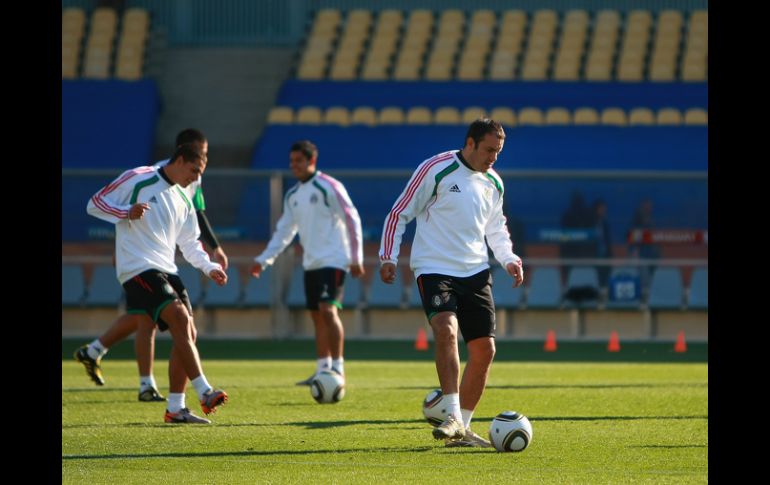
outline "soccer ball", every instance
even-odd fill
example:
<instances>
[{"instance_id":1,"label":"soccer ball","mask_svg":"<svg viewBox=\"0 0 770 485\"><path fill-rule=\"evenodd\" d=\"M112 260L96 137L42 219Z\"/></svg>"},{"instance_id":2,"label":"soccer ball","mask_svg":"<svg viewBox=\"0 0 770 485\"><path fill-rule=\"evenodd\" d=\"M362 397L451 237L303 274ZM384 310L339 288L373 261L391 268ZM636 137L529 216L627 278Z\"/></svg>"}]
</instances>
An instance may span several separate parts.
<instances>
[{"instance_id":1,"label":"soccer ball","mask_svg":"<svg viewBox=\"0 0 770 485\"><path fill-rule=\"evenodd\" d=\"M533 434L532 426L527 417L514 411L504 411L496 416L491 423L489 431L489 437L491 442L498 451L503 452L517 452L522 451L528 447L531 442Z\"/></svg>"},{"instance_id":2,"label":"soccer ball","mask_svg":"<svg viewBox=\"0 0 770 485\"><path fill-rule=\"evenodd\" d=\"M426 419L432 426L437 427L447 418L448 410L443 398L444 397L441 389L435 389L430 392L423 401L422 410Z\"/></svg>"},{"instance_id":3,"label":"soccer ball","mask_svg":"<svg viewBox=\"0 0 770 485\"><path fill-rule=\"evenodd\" d=\"M323 370L315 376L310 385L310 391L313 398L319 403L336 403L343 399L345 395L345 380L338 372L331 370Z\"/></svg>"}]
</instances>

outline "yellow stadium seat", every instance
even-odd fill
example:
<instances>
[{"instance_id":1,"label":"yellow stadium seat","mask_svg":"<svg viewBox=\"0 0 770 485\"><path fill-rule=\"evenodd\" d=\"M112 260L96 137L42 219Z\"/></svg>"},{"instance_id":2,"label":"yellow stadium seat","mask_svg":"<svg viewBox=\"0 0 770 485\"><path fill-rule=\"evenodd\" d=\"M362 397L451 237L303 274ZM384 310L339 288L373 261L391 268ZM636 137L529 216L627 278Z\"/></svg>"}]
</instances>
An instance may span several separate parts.
<instances>
[{"instance_id":1,"label":"yellow stadium seat","mask_svg":"<svg viewBox=\"0 0 770 485\"><path fill-rule=\"evenodd\" d=\"M115 78L123 80L131 81L138 80L142 78L142 63L138 61L134 62L122 62L117 64L115 70Z\"/></svg>"},{"instance_id":2,"label":"yellow stadium seat","mask_svg":"<svg viewBox=\"0 0 770 485\"><path fill-rule=\"evenodd\" d=\"M429 108L422 106L417 106L409 109L406 116L406 124L431 124L433 120L432 113Z\"/></svg>"},{"instance_id":3,"label":"yellow stadium seat","mask_svg":"<svg viewBox=\"0 0 770 485\"><path fill-rule=\"evenodd\" d=\"M377 123L377 117L376 113L373 108L366 106L362 106L354 109L351 115L351 124L362 124L370 126L375 126Z\"/></svg>"},{"instance_id":4,"label":"yellow stadium seat","mask_svg":"<svg viewBox=\"0 0 770 485\"><path fill-rule=\"evenodd\" d=\"M323 116L323 124L333 124L341 126L348 126L350 123L350 113L346 107L338 106L334 106L326 109Z\"/></svg>"},{"instance_id":5,"label":"yellow stadium seat","mask_svg":"<svg viewBox=\"0 0 770 485\"><path fill-rule=\"evenodd\" d=\"M545 121L544 119L546 125L566 125L570 124L571 120L569 111L564 108L556 107L547 110L545 116Z\"/></svg>"},{"instance_id":6,"label":"yellow stadium seat","mask_svg":"<svg viewBox=\"0 0 770 485\"><path fill-rule=\"evenodd\" d=\"M295 122L298 124L308 124L315 125L320 124L322 120L322 116L321 111L318 107L314 106L304 106L298 110L296 114L296 118Z\"/></svg>"},{"instance_id":7,"label":"yellow stadium seat","mask_svg":"<svg viewBox=\"0 0 770 485\"><path fill-rule=\"evenodd\" d=\"M403 110L399 107L393 106L388 106L381 109L379 114L378 121L379 125L390 124L404 124L404 114Z\"/></svg>"},{"instance_id":8,"label":"yellow stadium seat","mask_svg":"<svg viewBox=\"0 0 770 485\"><path fill-rule=\"evenodd\" d=\"M657 114L656 121L658 125L682 125L682 118L681 114L679 110L675 108L661 108Z\"/></svg>"},{"instance_id":9,"label":"yellow stadium seat","mask_svg":"<svg viewBox=\"0 0 770 485\"><path fill-rule=\"evenodd\" d=\"M434 116L434 124L461 124L461 117L459 112L457 108L451 107L440 107L435 111Z\"/></svg>"},{"instance_id":10,"label":"yellow stadium seat","mask_svg":"<svg viewBox=\"0 0 770 485\"><path fill-rule=\"evenodd\" d=\"M485 109L481 107L475 106L471 106L464 109L462 113L461 119L463 124L469 124L478 119L487 117L487 113Z\"/></svg>"},{"instance_id":11,"label":"yellow stadium seat","mask_svg":"<svg viewBox=\"0 0 770 485\"><path fill-rule=\"evenodd\" d=\"M629 125L655 125L655 116L652 110L648 108L638 107L640 108L634 108L630 110L628 120Z\"/></svg>"},{"instance_id":12,"label":"yellow stadium seat","mask_svg":"<svg viewBox=\"0 0 770 485\"><path fill-rule=\"evenodd\" d=\"M625 111L619 108L609 107L611 108L606 108L602 111L600 120L602 125L606 125L625 126L627 123L627 119Z\"/></svg>"},{"instance_id":13,"label":"yellow stadium seat","mask_svg":"<svg viewBox=\"0 0 770 485\"><path fill-rule=\"evenodd\" d=\"M267 123L270 124L292 124L293 120L293 111L291 107L281 106L275 106L270 109L268 116Z\"/></svg>"},{"instance_id":14,"label":"yellow stadium seat","mask_svg":"<svg viewBox=\"0 0 770 485\"><path fill-rule=\"evenodd\" d=\"M573 125L594 125L599 123L599 116L596 110L592 108L588 107L583 107L575 110L573 114Z\"/></svg>"},{"instance_id":15,"label":"yellow stadium seat","mask_svg":"<svg viewBox=\"0 0 770 485\"><path fill-rule=\"evenodd\" d=\"M706 110L699 108L690 108L685 111L684 120L684 125L708 125L708 113Z\"/></svg>"},{"instance_id":16,"label":"yellow stadium seat","mask_svg":"<svg viewBox=\"0 0 770 485\"><path fill-rule=\"evenodd\" d=\"M684 65L682 72L682 80L689 82L699 82L707 80L707 69L705 64L692 64L690 65Z\"/></svg>"},{"instance_id":17,"label":"yellow stadium seat","mask_svg":"<svg viewBox=\"0 0 770 485\"><path fill-rule=\"evenodd\" d=\"M544 124L544 117L542 112L539 108L531 107L527 107L519 110L517 118L518 123L520 126L529 125L539 126Z\"/></svg>"},{"instance_id":18,"label":"yellow stadium seat","mask_svg":"<svg viewBox=\"0 0 770 485\"><path fill-rule=\"evenodd\" d=\"M500 123L505 126L512 127L516 125L516 119L514 111L510 108L506 107L497 107L492 110L490 114L490 118Z\"/></svg>"}]
</instances>

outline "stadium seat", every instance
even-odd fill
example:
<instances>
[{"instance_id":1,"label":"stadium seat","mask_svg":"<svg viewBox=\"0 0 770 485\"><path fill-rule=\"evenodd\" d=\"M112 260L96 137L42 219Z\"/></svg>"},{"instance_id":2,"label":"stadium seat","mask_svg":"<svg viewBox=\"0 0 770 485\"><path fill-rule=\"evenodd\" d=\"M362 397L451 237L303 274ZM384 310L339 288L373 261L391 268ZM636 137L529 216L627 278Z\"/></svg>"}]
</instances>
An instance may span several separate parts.
<instances>
[{"instance_id":1,"label":"stadium seat","mask_svg":"<svg viewBox=\"0 0 770 485\"><path fill-rule=\"evenodd\" d=\"M83 298L85 290L85 283L81 265L77 264L62 264L62 305L74 306L80 304Z\"/></svg>"},{"instance_id":2,"label":"stadium seat","mask_svg":"<svg viewBox=\"0 0 770 485\"><path fill-rule=\"evenodd\" d=\"M344 309L354 309L359 307L363 301L363 288L361 278L354 278L348 273L345 278L342 304Z\"/></svg>"},{"instance_id":3,"label":"stadium seat","mask_svg":"<svg viewBox=\"0 0 770 485\"><path fill-rule=\"evenodd\" d=\"M611 108L606 108L602 111L600 120L602 125L606 125L625 126L627 123L626 115L625 111L620 108L616 108L610 107Z\"/></svg>"},{"instance_id":4,"label":"stadium seat","mask_svg":"<svg viewBox=\"0 0 770 485\"><path fill-rule=\"evenodd\" d=\"M681 309L683 304L683 287L681 274L678 268L666 267L660 267L655 270L650 283L648 304L649 308L654 310L663 309Z\"/></svg>"},{"instance_id":5,"label":"stadium seat","mask_svg":"<svg viewBox=\"0 0 770 485\"><path fill-rule=\"evenodd\" d=\"M403 111L400 107L394 106L383 107L380 111L378 121L379 125L391 125L395 124L397 125L404 124L405 120Z\"/></svg>"},{"instance_id":6,"label":"stadium seat","mask_svg":"<svg viewBox=\"0 0 770 485\"><path fill-rule=\"evenodd\" d=\"M377 117L376 113L373 108L365 106L361 106L354 109L351 115L351 119L350 121L352 125L361 124L371 126L375 126L377 123Z\"/></svg>"},{"instance_id":7,"label":"stadium seat","mask_svg":"<svg viewBox=\"0 0 770 485\"><path fill-rule=\"evenodd\" d=\"M304 106L299 109L296 114L296 118L295 122L298 124L304 124L317 125L321 123L322 119L321 111L318 107L312 106Z\"/></svg>"},{"instance_id":8,"label":"stadium seat","mask_svg":"<svg viewBox=\"0 0 770 485\"><path fill-rule=\"evenodd\" d=\"M401 307L403 300L403 282L401 277L397 277L393 284L387 284L382 281L376 273L372 278L368 291L367 303L368 307L383 308L397 308Z\"/></svg>"},{"instance_id":9,"label":"stadium seat","mask_svg":"<svg viewBox=\"0 0 770 485\"><path fill-rule=\"evenodd\" d=\"M434 124L461 124L461 117L459 112L457 108L451 107L440 107L435 111L434 116Z\"/></svg>"},{"instance_id":10,"label":"stadium seat","mask_svg":"<svg viewBox=\"0 0 770 485\"><path fill-rule=\"evenodd\" d=\"M518 124L520 126L531 125L538 126L543 125L544 121L542 112L539 108L533 107L526 107L519 110L517 118Z\"/></svg>"},{"instance_id":11,"label":"stadium seat","mask_svg":"<svg viewBox=\"0 0 770 485\"><path fill-rule=\"evenodd\" d=\"M706 110L699 108L691 108L686 111L684 117L684 125L708 125L708 113Z\"/></svg>"},{"instance_id":12,"label":"stadium seat","mask_svg":"<svg viewBox=\"0 0 770 485\"><path fill-rule=\"evenodd\" d=\"M496 107L490 112L490 117L504 126L511 127L516 126L516 119L514 111L510 108L506 107Z\"/></svg>"},{"instance_id":13,"label":"stadium seat","mask_svg":"<svg viewBox=\"0 0 770 485\"><path fill-rule=\"evenodd\" d=\"M599 286L598 273L595 267L572 267L569 272L565 292L564 300L566 308L596 308L598 304ZM585 297L571 297L571 295L585 295Z\"/></svg>"},{"instance_id":14,"label":"stadium seat","mask_svg":"<svg viewBox=\"0 0 770 485\"><path fill-rule=\"evenodd\" d=\"M606 309L619 310L639 310L641 302L640 273L638 267L619 267L612 269L609 278L609 293L607 301L605 305Z\"/></svg>"},{"instance_id":15,"label":"stadium seat","mask_svg":"<svg viewBox=\"0 0 770 485\"><path fill-rule=\"evenodd\" d=\"M89 306L117 306L122 298L123 290L117 279L115 267L108 265L100 265L95 267L90 282L84 303Z\"/></svg>"},{"instance_id":16,"label":"stadium seat","mask_svg":"<svg viewBox=\"0 0 770 485\"><path fill-rule=\"evenodd\" d=\"M484 118L488 117L484 108L476 106L470 106L463 110L461 119L463 124L468 124L468 125L477 119Z\"/></svg>"},{"instance_id":17,"label":"stadium seat","mask_svg":"<svg viewBox=\"0 0 770 485\"><path fill-rule=\"evenodd\" d=\"M268 124L292 124L293 120L293 111L291 107L283 106L275 106L270 109L267 120Z\"/></svg>"},{"instance_id":18,"label":"stadium seat","mask_svg":"<svg viewBox=\"0 0 770 485\"><path fill-rule=\"evenodd\" d=\"M569 125L571 120L569 111L564 108L551 108L546 111L545 118L545 125Z\"/></svg>"},{"instance_id":19,"label":"stadium seat","mask_svg":"<svg viewBox=\"0 0 770 485\"><path fill-rule=\"evenodd\" d=\"M525 287L521 286L514 288L512 287L513 279L502 266L496 265L492 270L493 285L492 286L492 292L496 308L507 309L514 309L518 308L522 302Z\"/></svg>"},{"instance_id":20,"label":"stadium seat","mask_svg":"<svg viewBox=\"0 0 770 485\"><path fill-rule=\"evenodd\" d=\"M653 112L648 108L644 108L640 107L638 108L634 108L630 110L629 114L628 125L655 125L655 116Z\"/></svg>"},{"instance_id":21,"label":"stadium seat","mask_svg":"<svg viewBox=\"0 0 770 485\"><path fill-rule=\"evenodd\" d=\"M243 301L243 306L256 307L267 307L271 305L272 291L272 286L271 282L272 276L270 270L272 269L269 267L261 273L260 278L255 278L249 274L247 283L244 290Z\"/></svg>"},{"instance_id":22,"label":"stadium seat","mask_svg":"<svg viewBox=\"0 0 770 485\"><path fill-rule=\"evenodd\" d=\"M527 308L538 309L557 309L561 306L562 292L561 277L558 269L554 267L537 267L532 272L531 281L526 299Z\"/></svg>"},{"instance_id":23,"label":"stadium seat","mask_svg":"<svg viewBox=\"0 0 770 485\"><path fill-rule=\"evenodd\" d=\"M433 115L429 108L422 106L417 106L409 109L406 116L406 124L425 124L423 125L431 124L433 120Z\"/></svg>"},{"instance_id":24,"label":"stadium seat","mask_svg":"<svg viewBox=\"0 0 770 485\"><path fill-rule=\"evenodd\" d=\"M688 309L701 310L708 310L708 268L696 268L692 274L689 294Z\"/></svg>"},{"instance_id":25,"label":"stadium seat","mask_svg":"<svg viewBox=\"0 0 770 485\"><path fill-rule=\"evenodd\" d=\"M304 289L304 270L302 265L296 265L293 269L286 298L286 305L292 308L304 308L306 305L306 299Z\"/></svg>"},{"instance_id":26,"label":"stadium seat","mask_svg":"<svg viewBox=\"0 0 770 485\"><path fill-rule=\"evenodd\" d=\"M679 110L675 108L661 108L657 114L656 121L658 125L682 125L682 118L681 114Z\"/></svg>"},{"instance_id":27,"label":"stadium seat","mask_svg":"<svg viewBox=\"0 0 770 485\"><path fill-rule=\"evenodd\" d=\"M204 302L205 306L230 307L240 304L241 292L240 274L237 266L231 266L227 269L228 281L224 286L219 286L213 281L209 280Z\"/></svg>"},{"instance_id":28,"label":"stadium seat","mask_svg":"<svg viewBox=\"0 0 770 485\"><path fill-rule=\"evenodd\" d=\"M599 123L599 115L595 109L586 107L582 107L575 110L573 114L573 124L578 125L594 125Z\"/></svg>"},{"instance_id":29,"label":"stadium seat","mask_svg":"<svg viewBox=\"0 0 770 485\"><path fill-rule=\"evenodd\" d=\"M182 281L188 293L192 306L196 307L200 301L203 295L203 278L208 278L200 271L196 268L188 264L178 265L178 275Z\"/></svg>"},{"instance_id":30,"label":"stadium seat","mask_svg":"<svg viewBox=\"0 0 770 485\"><path fill-rule=\"evenodd\" d=\"M345 106L334 106L326 109L323 116L323 124L332 124L342 126L348 126L350 123L350 114Z\"/></svg>"}]
</instances>

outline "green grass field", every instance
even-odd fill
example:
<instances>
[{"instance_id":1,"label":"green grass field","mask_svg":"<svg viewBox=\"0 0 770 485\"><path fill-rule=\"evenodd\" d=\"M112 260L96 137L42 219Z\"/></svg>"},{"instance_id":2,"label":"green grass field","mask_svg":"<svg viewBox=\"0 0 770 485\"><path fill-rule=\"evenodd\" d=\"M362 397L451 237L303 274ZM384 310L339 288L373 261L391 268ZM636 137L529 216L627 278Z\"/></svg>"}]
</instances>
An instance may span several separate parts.
<instances>
[{"instance_id":1,"label":"green grass field","mask_svg":"<svg viewBox=\"0 0 770 485\"><path fill-rule=\"evenodd\" d=\"M423 419L420 407L423 397L438 384L430 353L422 353L419 360L373 360L346 358L347 394L342 403L320 406L311 398L308 388L292 385L313 371L311 343L304 343L305 359L272 358L263 360L220 360L203 358L208 381L228 391L231 401L212 417L212 426L168 425L163 422L164 403L140 403L136 400L138 380L135 363L120 356L131 352L128 343L117 347L102 361L107 385L98 388L89 381L81 365L71 359L72 342L63 342L62 383L62 483L325 483L707 483L708 473L708 367L706 362L522 362L499 360L494 364L487 389L474 416L472 428L485 437L492 417L504 410L516 410L530 417L534 431L531 446L522 453L501 453L488 449L447 449L432 439L430 426ZM162 392L167 393L166 364L161 343L155 373ZM200 414L193 389L188 389L187 406Z\"/></svg>"}]
</instances>

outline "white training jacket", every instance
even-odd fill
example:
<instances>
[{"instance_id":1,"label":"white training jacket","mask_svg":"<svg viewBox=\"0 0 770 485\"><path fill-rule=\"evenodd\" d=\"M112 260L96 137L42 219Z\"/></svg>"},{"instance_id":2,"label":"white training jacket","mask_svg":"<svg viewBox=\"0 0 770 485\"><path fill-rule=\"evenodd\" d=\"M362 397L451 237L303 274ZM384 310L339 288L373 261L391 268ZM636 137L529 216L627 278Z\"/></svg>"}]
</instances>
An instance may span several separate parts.
<instances>
[{"instance_id":1,"label":"white training jacket","mask_svg":"<svg viewBox=\"0 0 770 485\"><path fill-rule=\"evenodd\" d=\"M276 229L264 251L254 259L265 268L271 265L279 254L290 244L294 237L298 232L303 250L303 267L306 271L329 267L338 268L347 272L351 263L363 264L362 228L359 215L342 183L330 176L317 170L307 181L299 182L285 194L283 206L283 212L276 225Z\"/></svg>"},{"instance_id":2,"label":"white training jacket","mask_svg":"<svg viewBox=\"0 0 770 485\"><path fill-rule=\"evenodd\" d=\"M522 261L512 250L512 244L502 209L504 188L502 178L493 170L484 173L471 169L458 155L458 150L441 153L428 159L419 165L386 218L379 253L381 264L388 262L397 264L401 240L407 223L416 218L416 231L411 250L410 265L416 278L422 274L436 273L459 277L467 277L489 268L487 242L494 253L496 259L505 267L509 263Z\"/></svg>"},{"instance_id":3,"label":"white training jacket","mask_svg":"<svg viewBox=\"0 0 770 485\"><path fill-rule=\"evenodd\" d=\"M114 224L116 228L116 274L121 284L144 271L154 269L175 275L178 271L175 261L175 249L178 244L185 259L207 275L214 269L221 269L220 265L211 261L198 239L200 233L193 205L185 190L177 184L172 184L159 172L160 166L145 166L126 171L112 182L98 191L88 202L87 211L90 215ZM150 207L140 220L128 220L128 212L133 204L147 202Z\"/></svg>"}]
</instances>

